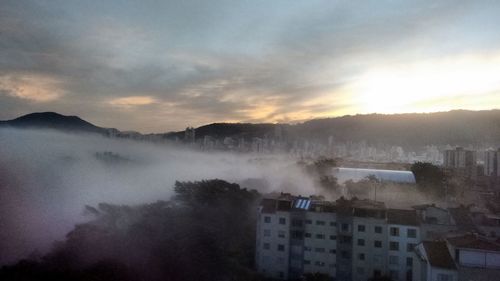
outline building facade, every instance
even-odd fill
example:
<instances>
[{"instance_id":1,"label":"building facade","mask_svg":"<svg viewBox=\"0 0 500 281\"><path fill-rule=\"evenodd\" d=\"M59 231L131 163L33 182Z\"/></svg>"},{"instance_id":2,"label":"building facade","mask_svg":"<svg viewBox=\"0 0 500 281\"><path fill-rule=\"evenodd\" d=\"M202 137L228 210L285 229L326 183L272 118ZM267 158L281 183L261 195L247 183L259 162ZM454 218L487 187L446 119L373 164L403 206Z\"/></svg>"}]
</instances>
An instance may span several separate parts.
<instances>
[{"instance_id":1,"label":"building facade","mask_svg":"<svg viewBox=\"0 0 500 281\"><path fill-rule=\"evenodd\" d=\"M276 197L264 199L259 209L256 245L256 264L258 272L268 277L282 279L298 279L307 273L321 273L327 275L333 280L367 280L372 277L391 276L394 281L413 281L413 250L420 241L420 233L416 210L405 210L387 209L384 203L358 199L346 200L342 198L331 202L282 194Z\"/></svg>"}]
</instances>

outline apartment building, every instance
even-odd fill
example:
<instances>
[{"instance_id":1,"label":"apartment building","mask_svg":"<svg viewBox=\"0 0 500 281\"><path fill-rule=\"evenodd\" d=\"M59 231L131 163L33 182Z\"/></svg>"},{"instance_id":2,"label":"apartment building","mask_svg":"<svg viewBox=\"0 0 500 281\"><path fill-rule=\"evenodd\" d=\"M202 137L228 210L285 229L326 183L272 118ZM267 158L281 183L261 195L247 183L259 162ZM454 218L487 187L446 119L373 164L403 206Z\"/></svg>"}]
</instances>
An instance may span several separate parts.
<instances>
[{"instance_id":1,"label":"apartment building","mask_svg":"<svg viewBox=\"0 0 500 281\"><path fill-rule=\"evenodd\" d=\"M419 243L420 235L416 210L403 210L387 209L384 203L357 199L347 200L342 198L334 202L323 201L313 198L295 197L288 194L281 195L264 199L259 209L256 249L256 263L258 271L268 277L283 279L298 279L306 273L322 273L336 280L366 280L375 276L391 275L394 280L412 280L413 257L410 251Z\"/></svg>"},{"instance_id":2,"label":"apartment building","mask_svg":"<svg viewBox=\"0 0 500 281\"><path fill-rule=\"evenodd\" d=\"M463 175L467 178L475 179L477 176L477 152L472 150L467 150L461 147L458 147L454 149L445 150L443 159L444 159L443 165L447 172L456 175Z\"/></svg>"}]
</instances>

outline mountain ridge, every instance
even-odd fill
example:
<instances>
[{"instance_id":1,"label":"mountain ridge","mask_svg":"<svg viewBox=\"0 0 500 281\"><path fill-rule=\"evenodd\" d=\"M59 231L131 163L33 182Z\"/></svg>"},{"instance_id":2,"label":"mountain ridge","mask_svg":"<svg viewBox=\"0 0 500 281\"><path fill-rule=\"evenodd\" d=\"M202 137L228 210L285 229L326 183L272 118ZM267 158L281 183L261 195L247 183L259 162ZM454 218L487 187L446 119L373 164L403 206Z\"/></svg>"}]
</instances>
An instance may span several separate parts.
<instances>
[{"instance_id":1,"label":"mountain ridge","mask_svg":"<svg viewBox=\"0 0 500 281\"><path fill-rule=\"evenodd\" d=\"M384 145L419 146L433 144L444 144L459 145L500 144L500 109L478 111L464 110L454 110L445 112L425 113L381 114L361 114L311 120L296 124L248 123L212 123L195 128L196 139L202 139L206 136L221 139L228 137L249 140L253 138L280 138L287 141L296 140L312 140L325 142L330 138L340 142L348 142L365 141L369 143ZM74 132L90 132L110 136L137 139L151 139L182 140L184 136L184 131L144 134L134 132L120 131L116 129L99 127L76 116L67 116L53 112L39 112L25 115L12 120L0 121L0 126L6 126L18 128L45 128Z\"/></svg>"}]
</instances>

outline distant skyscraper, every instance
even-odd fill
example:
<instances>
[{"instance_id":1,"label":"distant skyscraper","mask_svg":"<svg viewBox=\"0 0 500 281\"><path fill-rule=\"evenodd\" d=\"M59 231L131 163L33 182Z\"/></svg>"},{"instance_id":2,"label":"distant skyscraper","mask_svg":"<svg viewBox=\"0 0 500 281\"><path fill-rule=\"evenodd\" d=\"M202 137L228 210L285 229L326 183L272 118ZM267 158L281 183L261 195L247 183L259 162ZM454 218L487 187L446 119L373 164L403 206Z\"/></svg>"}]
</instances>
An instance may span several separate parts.
<instances>
[{"instance_id":1,"label":"distant skyscraper","mask_svg":"<svg viewBox=\"0 0 500 281\"><path fill-rule=\"evenodd\" d=\"M448 170L456 174L460 174L466 177L473 178L477 177L477 155L476 151L471 150L467 150L461 147L457 147L457 149L445 150L444 155L444 167Z\"/></svg>"},{"instance_id":2,"label":"distant skyscraper","mask_svg":"<svg viewBox=\"0 0 500 281\"><path fill-rule=\"evenodd\" d=\"M497 150L490 150L486 151L485 156L485 160L484 171L486 176L500 176L500 167L499 163L500 157L500 148Z\"/></svg>"}]
</instances>

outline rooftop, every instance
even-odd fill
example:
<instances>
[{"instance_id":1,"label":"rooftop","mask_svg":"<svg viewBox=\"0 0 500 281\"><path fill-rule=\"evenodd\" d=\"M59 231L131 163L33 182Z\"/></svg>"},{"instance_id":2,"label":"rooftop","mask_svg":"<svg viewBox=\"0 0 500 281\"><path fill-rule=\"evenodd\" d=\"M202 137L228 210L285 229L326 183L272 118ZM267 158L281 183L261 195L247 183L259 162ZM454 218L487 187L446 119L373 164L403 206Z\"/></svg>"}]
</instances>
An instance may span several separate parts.
<instances>
[{"instance_id":1,"label":"rooftop","mask_svg":"<svg viewBox=\"0 0 500 281\"><path fill-rule=\"evenodd\" d=\"M500 251L500 244L494 243L479 237L476 235L469 234L463 236L447 238L447 241L452 245L457 248L472 249L478 250L495 251Z\"/></svg>"},{"instance_id":2,"label":"rooftop","mask_svg":"<svg viewBox=\"0 0 500 281\"><path fill-rule=\"evenodd\" d=\"M449 252L445 241L424 241L422 243L425 249L427 255L428 261L431 266L445 269L449 269L453 270L457 268Z\"/></svg>"},{"instance_id":3,"label":"rooftop","mask_svg":"<svg viewBox=\"0 0 500 281\"><path fill-rule=\"evenodd\" d=\"M356 181L360 181L371 175L375 176L379 181L384 181L400 183L404 183L415 184L416 182L414 175L411 171L390 170L376 169L352 168L333 168L333 175L337 178L339 183L343 183L349 180Z\"/></svg>"},{"instance_id":4,"label":"rooftop","mask_svg":"<svg viewBox=\"0 0 500 281\"><path fill-rule=\"evenodd\" d=\"M415 226L419 225L419 222L417 214L415 210L390 209L387 212L387 219L389 224L406 225Z\"/></svg>"}]
</instances>

